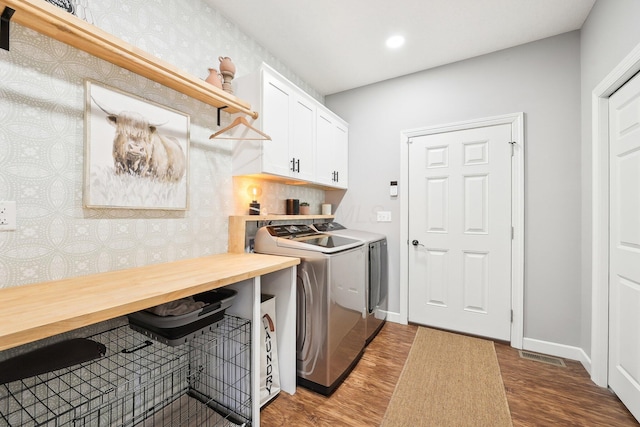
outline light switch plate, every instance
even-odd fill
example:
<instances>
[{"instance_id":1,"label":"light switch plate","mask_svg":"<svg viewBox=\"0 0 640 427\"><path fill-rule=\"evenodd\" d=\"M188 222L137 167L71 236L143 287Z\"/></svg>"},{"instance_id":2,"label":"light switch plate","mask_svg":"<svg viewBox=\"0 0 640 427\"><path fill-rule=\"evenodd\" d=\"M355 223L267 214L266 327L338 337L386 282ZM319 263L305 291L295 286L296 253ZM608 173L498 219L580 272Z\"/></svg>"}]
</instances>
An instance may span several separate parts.
<instances>
[{"instance_id":1,"label":"light switch plate","mask_svg":"<svg viewBox=\"0 0 640 427\"><path fill-rule=\"evenodd\" d=\"M398 195L398 182L396 181L390 181L390 196L395 197L399 196Z\"/></svg>"},{"instance_id":2,"label":"light switch plate","mask_svg":"<svg viewBox=\"0 0 640 427\"><path fill-rule=\"evenodd\" d=\"M391 212L389 211L378 211L377 214L377 222L391 222Z\"/></svg>"},{"instance_id":3,"label":"light switch plate","mask_svg":"<svg viewBox=\"0 0 640 427\"><path fill-rule=\"evenodd\" d=\"M0 231L9 231L16 230L16 201L0 201Z\"/></svg>"}]
</instances>

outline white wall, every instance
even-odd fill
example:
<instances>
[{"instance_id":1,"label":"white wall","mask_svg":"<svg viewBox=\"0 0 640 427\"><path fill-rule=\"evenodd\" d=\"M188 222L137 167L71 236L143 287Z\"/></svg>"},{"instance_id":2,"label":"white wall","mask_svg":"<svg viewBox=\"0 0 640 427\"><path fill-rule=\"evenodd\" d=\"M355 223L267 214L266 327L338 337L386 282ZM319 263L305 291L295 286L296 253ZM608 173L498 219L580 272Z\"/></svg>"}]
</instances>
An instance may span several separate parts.
<instances>
[{"instance_id":1,"label":"white wall","mask_svg":"<svg viewBox=\"0 0 640 427\"><path fill-rule=\"evenodd\" d=\"M580 228L581 212L580 171L580 32L572 32L533 43L326 97L326 105L350 123L349 188L336 212L338 221L354 228L365 228L388 235L390 252L390 311L399 311L399 251L406 242L399 242L400 202L388 196L389 181L400 179L400 134L402 130L517 112L525 112L525 136L527 146L525 156L525 234L525 337L573 346L579 346L581 333ZM375 223L376 210L391 210L393 223ZM405 196L406 183L400 182L400 198Z\"/></svg>"},{"instance_id":2,"label":"white wall","mask_svg":"<svg viewBox=\"0 0 640 427\"><path fill-rule=\"evenodd\" d=\"M582 301L583 312L581 321L583 325L582 338L582 347L589 355L591 351L591 294L591 261L592 239L591 233L592 221L592 196L591 192L592 154L591 149L592 139L591 94L593 90L640 42L640 26L637 21L640 14L640 3L636 0L597 0L581 31L581 81L582 153L582 277L583 296Z\"/></svg>"},{"instance_id":3,"label":"white wall","mask_svg":"<svg viewBox=\"0 0 640 427\"><path fill-rule=\"evenodd\" d=\"M212 144L207 137L215 128L212 108L12 23L12 51L0 51L0 170L0 199L18 202L18 232L0 232L0 287L4 287L226 251L226 216L234 211L229 149L225 142ZM328 97L327 105L350 122L350 190L327 192L327 198L340 205L337 219L355 228L366 228L390 235L392 305L397 311L399 271L399 200L388 197L389 180L399 180L399 132L406 129L520 111L526 114L527 159L526 164L526 230L525 337L578 346L589 352L591 311L591 142L590 91L640 40L640 3L636 0L598 0L580 33L572 33ZM89 77L188 113L192 116L191 209L184 214L140 211L90 210L81 207L83 147L82 80ZM280 61L201 0L178 4L169 0L155 2L110 0L90 3L98 26L194 74L206 77L206 67L217 66L217 55L231 55L241 75L256 68L264 60L318 99L322 97L292 73ZM376 210L392 210L393 223L375 223Z\"/></svg>"}]
</instances>

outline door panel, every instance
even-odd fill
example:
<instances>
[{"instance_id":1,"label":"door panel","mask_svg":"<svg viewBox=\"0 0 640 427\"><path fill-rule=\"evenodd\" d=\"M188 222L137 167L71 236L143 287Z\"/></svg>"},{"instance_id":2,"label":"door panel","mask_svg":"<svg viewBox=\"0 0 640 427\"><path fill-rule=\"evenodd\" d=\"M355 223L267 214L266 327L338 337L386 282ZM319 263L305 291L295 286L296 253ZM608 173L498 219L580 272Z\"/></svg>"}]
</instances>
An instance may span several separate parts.
<instances>
[{"instance_id":1,"label":"door panel","mask_svg":"<svg viewBox=\"0 0 640 427\"><path fill-rule=\"evenodd\" d=\"M464 154L464 162L465 166L468 166L476 164L488 164L488 141L463 142Z\"/></svg>"},{"instance_id":2,"label":"door panel","mask_svg":"<svg viewBox=\"0 0 640 427\"><path fill-rule=\"evenodd\" d=\"M510 340L511 322L511 145L511 125L505 124L423 136L413 137L409 146L409 240L417 243L409 250L409 320L421 324L504 340Z\"/></svg>"},{"instance_id":3,"label":"door panel","mask_svg":"<svg viewBox=\"0 0 640 427\"><path fill-rule=\"evenodd\" d=\"M609 328L609 385L636 418L640 419L640 332L640 77L636 76L611 97L609 106L610 150L610 233Z\"/></svg>"},{"instance_id":4,"label":"door panel","mask_svg":"<svg viewBox=\"0 0 640 427\"><path fill-rule=\"evenodd\" d=\"M464 234L488 234L487 224L488 218L488 175L480 175L476 176L463 176L465 196L464 210Z\"/></svg>"},{"instance_id":5,"label":"door panel","mask_svg":"<svg viewBox=\"0 0 640 427\"><path fill-rule=\"evenodd\" d=\"M440 250L425 250L427 260L426 264L430 266L425 275L427 280L420 285L426 287L427 304L435 306L446 307L449 301L447 290L448 290L449 265L448 260L448 252Z\"/></svg>"},{"instance_id":6,"label":"door panel","mask_svg":"<svg viewBox=\"0 0 640 427\"><path fill-rule=\"evenodd\" d=\"M489 289L488 288L489 283L488 278L488 253L472 252L465 251L463 255L464 259L463 263L464 267L463 279L464 283L464 309L468 311L474 311L479 313L488 314L487 302Z\"/></svg>"},{"instance_id":7,"label":"door panel","mask_svg":"<svg viewBox=\"0 0 640 427\"><path fill-rule=\"evenodd\" d=\"M427 178L426 193L426 205L427 210L426 227L429 232L434 233L446 233L448 230L448 181L448 177L433 177Z\"/></svg>"}]
</instances>

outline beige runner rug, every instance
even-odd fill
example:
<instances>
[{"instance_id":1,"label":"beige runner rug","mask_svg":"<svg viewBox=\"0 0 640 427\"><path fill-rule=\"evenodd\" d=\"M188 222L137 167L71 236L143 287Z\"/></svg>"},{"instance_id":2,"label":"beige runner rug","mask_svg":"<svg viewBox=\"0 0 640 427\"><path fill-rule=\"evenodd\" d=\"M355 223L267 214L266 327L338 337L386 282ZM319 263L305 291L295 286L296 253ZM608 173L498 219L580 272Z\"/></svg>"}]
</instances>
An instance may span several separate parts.
<instances>
[{"instance_id":1,"label":"beige runner rug","mask_svg":"<svg viewBox=\"0 0 640 427\"><path fill-rule=\"evenodd\" d=\"M397 385L383 419L382 426L386 427L447 426L488 426L493 427L512 426L511 417L494 346L492 341L476 338L420 327L418 331Z\"/></svg>"}]
</instances>

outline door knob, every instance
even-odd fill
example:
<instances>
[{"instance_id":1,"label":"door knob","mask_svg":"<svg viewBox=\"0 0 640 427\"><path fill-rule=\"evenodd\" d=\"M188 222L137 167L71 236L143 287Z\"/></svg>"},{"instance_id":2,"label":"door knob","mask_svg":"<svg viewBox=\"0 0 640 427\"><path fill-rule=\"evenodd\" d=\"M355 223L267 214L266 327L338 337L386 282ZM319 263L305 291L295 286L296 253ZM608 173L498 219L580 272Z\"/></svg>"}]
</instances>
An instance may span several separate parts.
<instances>
[{"instance_id":1,"label":"door knob","mask_svg":"<svg viewBox=\"0 0 640 427\"><path fill-rule=\"evenodd\" d=\"M424 248L424 245L419 242L420 241L414 239L412 242L412 245L416 247L419 246L423 246Z\"/></svg>"}]
</instances>

